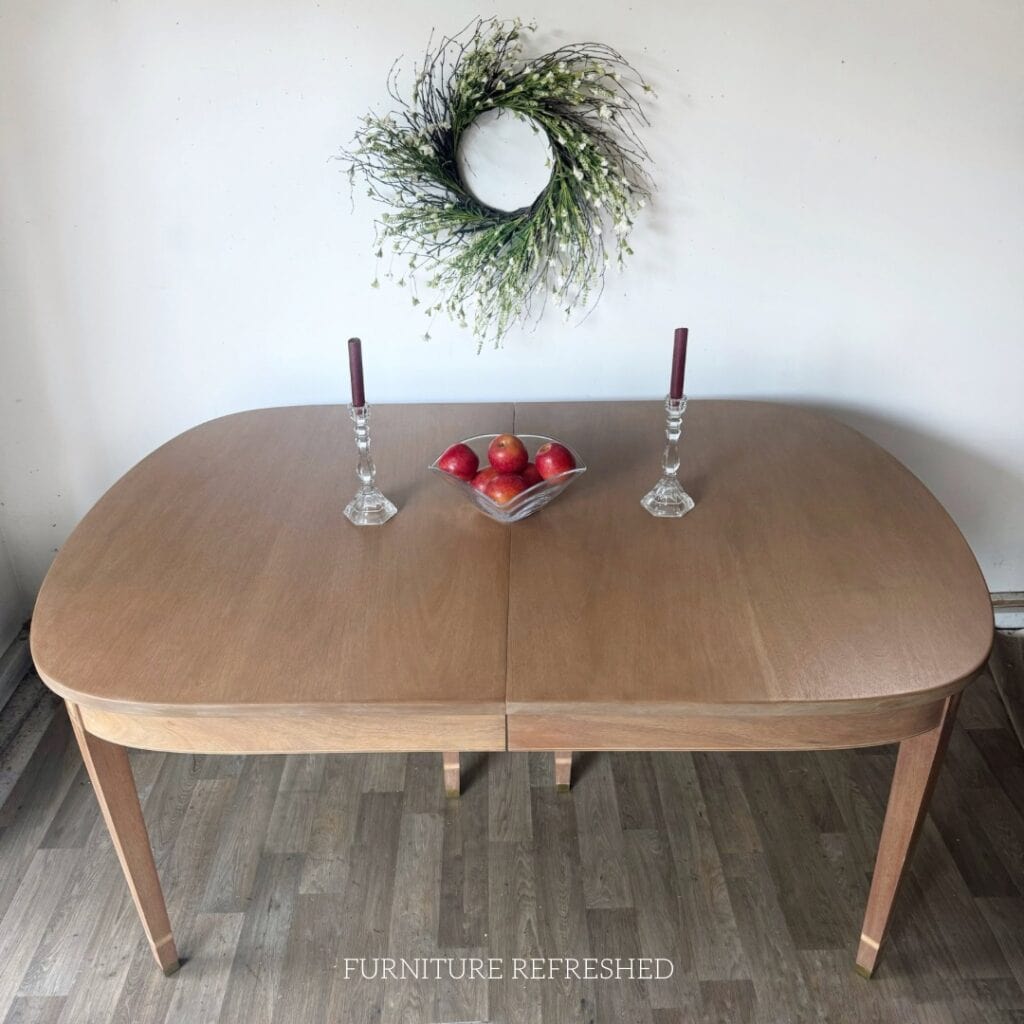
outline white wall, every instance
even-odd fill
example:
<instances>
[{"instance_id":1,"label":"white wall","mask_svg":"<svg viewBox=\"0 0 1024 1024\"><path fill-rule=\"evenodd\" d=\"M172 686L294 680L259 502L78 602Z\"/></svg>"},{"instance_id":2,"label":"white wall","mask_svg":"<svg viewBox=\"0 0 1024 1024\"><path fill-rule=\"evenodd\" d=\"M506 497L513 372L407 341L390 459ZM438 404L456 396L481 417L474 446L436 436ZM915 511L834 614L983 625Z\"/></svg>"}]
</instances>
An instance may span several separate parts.
<instances>
[{"instance_id":1,"label":"white wall","mask_svg":"<svg viewBox=\"0 0 1024 1024\"><path fill-rule=\"evenodd\" d=\"M658 90L648 139L660 192L635 233L636 258L585 324L567 328L555 319L477 356L473 339L440 320L423 343L424 324L403 291L371 288L371 211L357 195L354 215L339 167L328 159L350 136L358 114L384 98L384 76L396 55L420 53L432 27L456 29L482 10L472 2L219 0L62 4L4 0L0 13L0 439L0 523L26 591L34 590L62 539L101 492L146 451L197 421L249 406L346 400L343 339L363 335L370 401L660 396L665 390L671 329L682 321L692 327L688 390L693 395L769 396L828 407L878 438L924 478L964 528L994 589L1024 589L1024 375L1019 354L1024 310L1024 60L1024 7L1015 0L832 0L693 0L675 6L651 0L579 0L497 8L541 23L537 46L588 38L615 44L643 70Z\"/></svg>"}]
</instances>

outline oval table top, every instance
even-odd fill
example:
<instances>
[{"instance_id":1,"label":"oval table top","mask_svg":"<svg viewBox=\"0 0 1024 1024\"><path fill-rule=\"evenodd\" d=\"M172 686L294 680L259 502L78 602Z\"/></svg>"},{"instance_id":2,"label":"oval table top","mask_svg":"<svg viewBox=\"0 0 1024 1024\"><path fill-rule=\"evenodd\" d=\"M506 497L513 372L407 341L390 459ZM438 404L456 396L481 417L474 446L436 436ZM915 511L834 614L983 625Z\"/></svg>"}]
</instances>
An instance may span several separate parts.
<instances>
[{"instance_id":1,"label":"oval table top","mask_svg":"<svg viewBox=\"0 0 1024 1024\"><path fill-rule=\"evenodd\" d=\"M825 415L769 402L692 401L685 416L680 479L698 504L682 521L655 520L638 503L659 476L665 414L661 402L373 407L371 425L379 485L401 511L382 528L355 528L341 514L356 486L351 425L343 407L297 407L237 413L194 428L155 451L115 484L78 526L55 560L39 596L32 625L32 650L41 676L56 692L85 707L143 714L313 713L326 708L485 708L490 712L576 708L709 712L897 707L938 698L961 687L987 659L993 630L990 597L970 549L941 505L911 473L873 442ZM488 520L425 470L440 450L463 436L513 429L563 438L585 457L589 471L541 513L509 528Z\"/></svg>"}]
</instances>

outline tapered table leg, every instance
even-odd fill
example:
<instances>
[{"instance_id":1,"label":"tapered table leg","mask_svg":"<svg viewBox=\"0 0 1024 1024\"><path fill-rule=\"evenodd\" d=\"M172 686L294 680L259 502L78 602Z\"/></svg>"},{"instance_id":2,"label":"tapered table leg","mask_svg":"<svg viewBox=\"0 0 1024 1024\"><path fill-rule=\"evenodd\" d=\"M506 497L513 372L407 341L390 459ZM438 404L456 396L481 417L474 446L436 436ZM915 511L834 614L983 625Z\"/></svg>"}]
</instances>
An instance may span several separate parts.
<instances>
[{"instance_id":1,"label":"tapered table leg","mask_svg":"<svg viewBox=\"0 0 1024 1024\"><path fill-rule=\"evenodd\" d=\"M956 694L946 700L942 721L935 729L901 742L881 835L856 962L858 972L867 978L873 974L890 921L894 902L916 839L923 822L953 724L960 695Z\"/></svg>"},{"instance_id":2,"label":"tapered table leg","mask_svg":"<svg viewBox=\"0 0 1024 1024\"><path fill-rule=\"evenodd\" d=\"M568 792L571 784L572 751L555 751L554 756L555 778L556 790L560 792Z\"/></svg>"},{"instance_id":3,"label":"tapered table leg","mask_svg":"<svg viewBox=\"0 0 1024 1024\"><path fill-rule=\"evenodd\" d=\"M443 763L444 783L446 796L454 798L460 796L460 752L443 752Z\"/></svg>"},{"instance_id":4,"label":"tapered table leg","mask_svg":"<svg viewBox=\"0 0 1024 1024\"><path fill-rule=\"evenodd\" d=\"M90 734L85 730L77 704L67 702L69 716L80 747L83 759L153 954L158 964L167 976L179 969L179 960L169 921L167 911L126 749Z\"/></svg>"}]
</instances>

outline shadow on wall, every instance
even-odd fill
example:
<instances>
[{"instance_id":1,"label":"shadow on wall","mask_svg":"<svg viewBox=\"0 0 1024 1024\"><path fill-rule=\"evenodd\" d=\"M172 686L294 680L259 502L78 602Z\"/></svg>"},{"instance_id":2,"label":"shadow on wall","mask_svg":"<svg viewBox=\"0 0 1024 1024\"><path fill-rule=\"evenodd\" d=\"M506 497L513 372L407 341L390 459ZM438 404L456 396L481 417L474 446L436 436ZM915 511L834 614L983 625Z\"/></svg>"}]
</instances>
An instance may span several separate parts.
<instances>
[{"instance_id":1,"label":"shadow on wall","mask_svg":"<svg viewBox=\"0 0 1024 1024\"><path fill-rule=\"evenodd\" d=\"M949 512L976 553L984 547L994 556L988 573L990 590L1021 589L1001 581L999 574L1007 572L1014 545L1019 543L1020 522L1024 516L1024 480L988 454L922 430L906 421L850 406L798 398L786 399L788 403L830 415L874 440L910 469L929 489Z\"/></svg>"}]
</instances>

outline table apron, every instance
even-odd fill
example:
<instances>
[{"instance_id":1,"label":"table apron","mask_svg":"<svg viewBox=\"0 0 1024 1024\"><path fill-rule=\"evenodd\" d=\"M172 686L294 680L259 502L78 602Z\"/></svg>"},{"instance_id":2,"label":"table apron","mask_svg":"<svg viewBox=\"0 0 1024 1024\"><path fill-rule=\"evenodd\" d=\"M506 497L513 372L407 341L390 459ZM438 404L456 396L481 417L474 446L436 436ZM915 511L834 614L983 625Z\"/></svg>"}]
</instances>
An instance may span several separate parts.
<instances>
[{"instance_id":1,"label":"table apron","mask_svg":"<svg viewBox=\"0 0 1024 1024\"><path fill-rule=\"evenodd\" d=\"M631 714L627 712L517 711L508 714L508 751L573 749L591 751L639 750L658 751L711 751L835 749L862 747L898 742L936 728L942 719L945 696L932 701L908 707L864 712L853 711L792 714L749 714L695 715L669 711L662 714Z\"/></svg>"},{"instance_id":2,"label":"table apron","mask_svg":"<svg viewBox=\"0 0 1024 1024\"><path fill-rule=\"evenodd\" d=\"M392 712L268 713L228 715L162 715L123 713L80 706L83 722L89 733L123 746L172 752L214 754L255 754L449 751L656 750L764 750L837 749L894 743L931 730L941 722L944 697L926 703L897 709L790 714L709 714L566 711L513 711L506 717L496 713Z\"/></svg>"},{"instance_id":3,"label":"table apron","mask_svg":"<svg viewBox=\"0 0 1024 1024\"><path fill-rule=\"evenodd\" d=\"M124 713L79 706L86 731L121 746L180 753L226 754L353 753L384 752L505 751L505 719L501 713L379 712L300 714L179 715L175 716Z\"/></svg>"}]
</instances>

